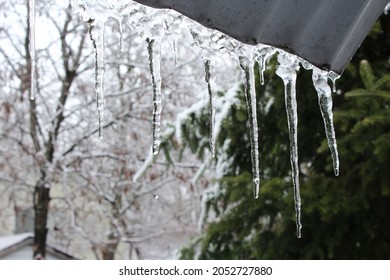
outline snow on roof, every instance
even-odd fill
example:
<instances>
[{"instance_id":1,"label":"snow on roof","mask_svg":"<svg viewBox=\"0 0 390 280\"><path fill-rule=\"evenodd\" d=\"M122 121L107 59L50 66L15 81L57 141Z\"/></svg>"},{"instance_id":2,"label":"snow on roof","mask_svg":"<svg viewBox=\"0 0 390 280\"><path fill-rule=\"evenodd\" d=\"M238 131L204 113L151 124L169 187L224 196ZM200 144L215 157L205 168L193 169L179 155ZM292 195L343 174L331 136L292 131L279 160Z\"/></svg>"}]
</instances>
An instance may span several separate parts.
<instances>
[{"instance_id":1,"label":"snow on roof","mask_svg":"<svg viewBox=\"0 0 390 280\"><path fill-rule=\"evenodd\" d=\"M33 237L33 233L20 233L22 234L18 234L0 237L0 251L16 244L23 241L28 238L31 237Z\"/></svg>"}]
</instances>

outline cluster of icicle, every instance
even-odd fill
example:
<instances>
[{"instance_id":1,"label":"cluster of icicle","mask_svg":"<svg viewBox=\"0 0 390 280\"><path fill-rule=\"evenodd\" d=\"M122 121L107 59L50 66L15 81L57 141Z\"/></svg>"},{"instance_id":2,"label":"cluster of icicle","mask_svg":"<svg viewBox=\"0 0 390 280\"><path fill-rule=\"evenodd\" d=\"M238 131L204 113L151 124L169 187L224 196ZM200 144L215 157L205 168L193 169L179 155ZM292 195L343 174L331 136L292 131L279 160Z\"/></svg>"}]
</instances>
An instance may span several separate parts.
<instances>
[{"instance_id":1,"label":"cluster of icicle","mask_svg":"<svg viewBox=\"0 0 390 280\"><path fill-rule=\"evenodd\" d=\"M188 19L173 11L153 9L128 0L71 0L72 6L90 26L90 35L95 51L95 84L97 108L99 123L99 135L102 136L104 105L104 30L105 22L111 17L117 19L122 33L122 24L127 24L140 34L147 42L150 61L150 70L153 89L153 111L152 115L153 137L152 151L154 155L158 154L161 137L161 122L162 100L160 66L161 44L163 37L168 34L175 39L176 31L185 26L189 29L194 40L193 47L203 61L205 69L205 78L209 92L210 132L210 147L212 155L215 156L215 142L214 125L215 111L214 107L215 101L214 87L215 79L215 57L221 52L228 52L237 62L242 71L249 117L253 188L254 196L258 198L260 182L258 136L254 66L257 61L259 68L260 83L264 85L264 72L268 58L278 52L279 65L275 73L282 78L285 88L285 99L290 139L290 158L291 162L296 214L297 236L301 237L301 206L297 141L297 128L296 79L300 64L306 69L312 69L313 84L318 94L319 103L324 122L327 137L333 160L335 175L339 174L339 164L335 134L333 123L331 89L328 84L328 78L334 82L338 76L334 73L323 71L298 57L272 47L264 45L250 46L237 41L217 31L208 29Z\"/></svg>"}]
</instances>

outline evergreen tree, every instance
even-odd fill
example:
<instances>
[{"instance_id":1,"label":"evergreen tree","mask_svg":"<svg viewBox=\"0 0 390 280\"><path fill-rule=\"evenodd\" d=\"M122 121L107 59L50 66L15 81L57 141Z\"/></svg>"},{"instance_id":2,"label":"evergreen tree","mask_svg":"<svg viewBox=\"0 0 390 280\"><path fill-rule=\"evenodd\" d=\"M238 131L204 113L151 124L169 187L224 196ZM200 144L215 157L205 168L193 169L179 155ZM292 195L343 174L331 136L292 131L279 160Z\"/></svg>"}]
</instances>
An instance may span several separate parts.
<instances>
[{"instance_id":1,"label":"evergreen tree","mask_svg":"<svg viewBox=\"0 0 390 280\"><path fill-rule=\"evenodd\" d=\"M271 62L271 68L268 72L266 86L257 86L260 150L261 183L259 199L254 199L252 194L250 148L246 106L243 90L237 95L239 102L234 102L222 123L222 128L218 136L218 149L216 161L230 159L226 165L216 191L206 199L206 215L213 216L213 221L205 226L203 234L194 240L192 244L182 250L182 258L217 259L388 259L390 255L390 182L390 76L389 72L390 20L388 15L381 17L364 42L338 82L338 90L334 98L334 119L340 157L340 175L336 178L333 173L332 162L325 135L316 93L311 81L311 71L300 70L297 82L298 107L299 117L298 130L303 232L300 239L296 238L295 219L292 184L290 178L289 141L285 112L282 80L275 75L275 58ZM185 138L190 148L202 157L207 146L208 129L207 124L208 112L206 106L197 114L191 114L182 126Z\"/></svg>"}]
</instances>

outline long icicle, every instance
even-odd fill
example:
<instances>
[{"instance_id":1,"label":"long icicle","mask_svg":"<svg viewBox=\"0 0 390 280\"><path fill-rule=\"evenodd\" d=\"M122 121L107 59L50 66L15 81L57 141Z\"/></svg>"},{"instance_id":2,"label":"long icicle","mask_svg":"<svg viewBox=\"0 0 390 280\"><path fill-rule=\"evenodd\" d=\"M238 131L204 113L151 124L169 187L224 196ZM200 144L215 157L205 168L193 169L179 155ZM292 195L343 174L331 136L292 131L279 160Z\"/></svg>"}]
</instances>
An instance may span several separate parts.
<instances>
[{"instance_id":1,"label":"long icicle","mask_svg":"<svg viewBox=\"0 0 390 280\"><path fill-rule=\"evenodd\" d=\"M250 129L251 158L252 164L253 188L254 197L258 199L260 179L259 162L258 137L257 110L256 93L255 89L254 66L254 60L240 55L239 59L239 63L242 70L242 74L245 87L245 91L247 104Z\"/></svg>"},{"instance_id":2,"label":"long icicle","mask_svg":"<svg viewBox=\"0 0 390 280\"><path fill-rule=\"evenodd\" d=\"M302 226L301 221L301 202L299 180L298 148L297 135L297 126L298 120L297 113L296 90L296 76L297 78L296 70L298 70L298 64L291 55L284 53L280 53L278 56L278 60L280 64L275 73L284 80L285 102L287 114L290 142L290 159L292 170L292 178L294 189L294 195L296 216L297 236L299 239L301 236L301 230Z\"/></svg>"},{"instance_id":3,"label":"long icicle","mask_svg":"<svg viewBox=\"0 0 390 280\"><path fill-rule=\"evenodd\" d=\"M327 82L328 72L323 71L315 67L313 70L312 76L313 84L317 92L318 96L318 100L321 112L323 118L326 136L328 141L328 145L330 149L333 161L333 166L335 175L338 176L339 174L339 160L335 132L333 123L332 102L331 89Z\"/></svg>"},{"instance_id":4,"label":"long icicle","mask_svg":"<svg viewBox=\"0 0 390 280\"><path fill-rule=\"evenodd\" d=\"M152 39L148 38L147 40L151 75L153 88L153 114L152 121L153 147L152 145L154 155L158 154L161 141L161 119L162 105L161 82L161 75L160 71L161 63L161 37L157 37Z\"/></svg>"},{"instance_id":5,"label":"long icicle","mask_svg":"<svg viewBox=\"0 0 390 280\"><path fill-rule=\"evenodd\" d=\"M215 72L215 68L214 61L210 59L208 59L204 62L205 68L205 79L207 83L208 87L209 99L209 108L210 130L210 148L213 159L215 156L215 135L214 131L215 117L215 99L214 88Z\"/></svg>"},{"instance_id":6,"label":"long icicle","mask_svg":"<svg viewBox=\"0 0 390 280\"><path fill-rule=\"evenodd\" d=\"M97 20L91 20L89 32L90 36L95 52L95 87L97 110L98 115L99 131L99 137L102 138L103 136L104 111L105 102L104 97L104 32L105 22Z\"/></svg>"},{"instance_id":7,"label":"long icicle","mask_svg":"<svg viewBox=\"0 0 390 280\"><path fill-rule=\"evenodd\" d=\"M34 100L35 98L36 84L36 57L35 36L35 0L29 0L28 3L28 10L29 32L29 43L30 65L30 99Z\"/></svg>"}]
</instances>

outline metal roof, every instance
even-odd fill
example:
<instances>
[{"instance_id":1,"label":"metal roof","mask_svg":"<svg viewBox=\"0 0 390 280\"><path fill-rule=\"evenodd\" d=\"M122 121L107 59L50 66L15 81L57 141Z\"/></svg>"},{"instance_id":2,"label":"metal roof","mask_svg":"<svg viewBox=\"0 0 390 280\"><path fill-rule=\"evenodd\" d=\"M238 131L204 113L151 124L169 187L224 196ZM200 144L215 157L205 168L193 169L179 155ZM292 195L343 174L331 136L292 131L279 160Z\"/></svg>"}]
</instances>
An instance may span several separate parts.
<instances>
[{"instance_id":1,"label":"metal roof","mask_svg":"<svg viewBox=\"0 0 390 280\"><path fill-rule=\"evenodd\" d=\"M331 70L337 73L341 74L375 22L382 13L389 0L323 0L319 1L307 0L225 0L221 1L199 0L134 0L140 3L157 8L168 8L173 9L210 28L216 29L242 42L254 45L260 43L277 47L299 56L313 64L325 70Z\"/></svg>"}]
</instances>

